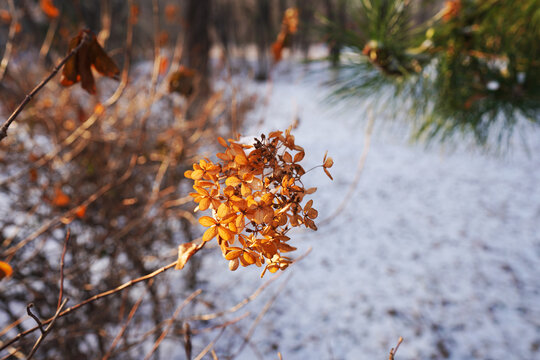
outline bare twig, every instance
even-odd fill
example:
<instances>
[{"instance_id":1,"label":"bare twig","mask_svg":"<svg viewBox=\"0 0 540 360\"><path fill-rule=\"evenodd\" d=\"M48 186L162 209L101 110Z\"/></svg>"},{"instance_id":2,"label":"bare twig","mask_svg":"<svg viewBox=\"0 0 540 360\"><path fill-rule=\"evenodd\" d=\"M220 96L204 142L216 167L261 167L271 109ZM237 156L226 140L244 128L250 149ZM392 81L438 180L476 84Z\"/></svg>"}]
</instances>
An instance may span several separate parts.
<instances>
[{"instance_id":1,"label":"bare twig","mask_svg":"<svg viewBox=\"0 0 540 360\"><path fill-rule=\"evenodd\" d=\"M192 334L189 322L185 321L183 325L184 339L184 347L186 355L186 360L191 360L192 356L192 345L191 336Z\"/></svg>"},{"instance_id":2,"label":"bare twig","mask_svg":"<svg viewBox=\"0 0 540 360\"><path fill-rule=\"evenodd\" d=\"M34 305L35 304L31 303L27 305L27 312L29 316L33 318L36 322L42 334L46 331L44 329L42 323L36 315L32 313L31 309Z\"/></svg>"},{"instance_id":3,"label":"bare twig","mask_svg":"<svg viewBox=\"0 0 540 360\"><path fill-rule=\"evenodd\" d=\"M102 28L97 36L98 41L103 48L110 35L111 24L111 20L110 7L109 0L101 0L100 5L100 16ZM129 6L128 9L132 9Z\"/></svg>"},{"instance_id":4,"label":"bare twig","mask_svg":"<svg viewBox=\"0 0 540 360\"><path fill-rule=\"evenodd\" d=\"M365 132L363 149L359 160L357 166L355 177L349 187L347 193L338 207L331 215L324 219L319 222L319 226L325 225L330 222L338 216L345 209L352 197L360 180L367 158L369 152L371 141L371 136L373 131L374 123L374 118L373 111L371 108L369 112L369 117Z\"/></svg>"},{"instance_id":5,"label":"bare twig","mask_svg":"<svg viewBox=\"0 0 540 360\"><path fill-rule=\"evenodd\" d=\"M60 16L59 16L52 19L49 25L45 39L40 49L39 56L40 60L43 60L47 55L50 49L55 34L58 27Z\"/></svg>"},{"instance_id":6,"label":"bare twig","mask_svg":"<svg viewBox=\"0 0 540 360\"><path fill-rule=\"evenodd\" d=\"M188 296L178 307L171 318L167 321L167 325L165 329L164 329L159 337L155 342L150 352L146 355L145 360L149 360L152 355L159 346L163 340L167 335L179 314L182 309L188 304L197 296L203 291L199 289Z\"/></svg>"},{"instance_id":7,"label":"bare twig","mask_svg":"<svg viewBox=\"0 0 540 360\"><path fill-rule=\"evenodd\" d=\"M57 308L61 306L63 296L64 280L64 261L70 236L70 230L68 227L66 234L64 245L61 257L60 266L60 285L58 303Z\"/></svg>"},{"instance_id":8,"label":"bare twig","mask_svg":"<svg viewBox=\"0 0 540 360\"><path fill-rule=\"evenodd\" d=\"M11 17L11 21L8 33L8 37L4 52L3 57L0 63L0 81L2 80L7 70L8 65L13 47L13 42L18 22L18 19L15 6L13 0L8 0L8 4ZM0 136L0 141L2 139Z\"/></svg>"},{"instance_id":9,"label":"bare twig","mask_svg":"<svg viewBox=\"0 0 540 360\"><path fill-rule=\"evenodd\" d=\"M1 358L0 359L0 360L4 360L13 359L13 357L17 358L18 359L25 359L26 357L20 350L20 348L7 347L8 354L7 354ZM0 340L0 345L2 345L2 343Z\"/></svg>"},{"instance_id":10,"label":"bare twig","mask_svg":"<svg viewBox=\"0 0 540 360\"><path fill-rule=\"evenodd\" d=\"M395 360L394 358L397 351L399 347L403 340L404 339L400 336L398 340L398 342L395 348L390 349L389 360Z\"/></svg>"},{"instance_id":11,"label":"bare twig","mask_svg":"<svg viewBox=\"0 0 540 360\"><path fill-rule=\"evenodd\" d=\"M145 137L146 125L151 113L152 104L154 104L156 100L156 86L158 81L161 59L161 53L159 41L159 0L152 0L153 29L154 45L154 52L153 69L151 78L148 98L147 109L143 116L141 120L141 128L140 132L139 141L141 147Z\"/></svg>"},{"instance_id":12,"label":"bare twig","mask_svg":"<svg viewBox=\"0 0 540 360\"><path fill-rule=\"evenodd\" d=\"M7 131L9 127L15 119L22 111L24 108L41 89L53 78L67 61L74 55L75 55L88 39L88 36L86 32L83 32L83 36L79 44L69 52L44 80L41 81L24 99L10 116L4 123L0 129L0 142L7 136Z\"/></svg>"},{"instance_id":13,"label":"bare twig","mask_svg":"<svg viewBox=\"0 0 540 360\"><path fill-rule=\"evenodd\" d=\"M265 305L261 311L257 316L247 333L242 344L232 357L233 359L239 355L247 344L253 335L256 328L260 321L273 304L279 295L284 289L288 282L292 278L290 274L281 285L274 295L270 299Z\"/></svg>"},{"instance_id":14,"label":"bare twig","mask_svg":"<svg viewBox=\"0 0 540 360\"><path fill-rule=\"evenodd\" d=\"M30 353L27 358L27 360L30 360L33 356L41 343L45 338L51 330L62 309L65 305L67 303L68 299L66 298L60 305L57 310L55 314L51 320L48 326L38 339L34 345Z\"/></svg>"},{"instance_id":15,"label":"bare twig","mask_svg":"<svg viewBox=\"0 0 540 360\"><path fill-rule=\"evenodd\" d=\"M220 338L224 331L225 331L226 327L223 327L222 329L214 339L200 352L194 360L201 360L208 352L208 351L212 350L215 345L215 344L219 338Z\"/></svg>"},{"instance_id":16,"label":"bare twig","mask_svg":"<svg viewBox=\"0 0 540 360\"><path fill-rule=\"evenodd\" d=\"M128 83L130 62L131 62L131 52L133 40L133 14L131 10L133 5L133 0L128 0L127 11L128 12L127 21L126 40L125 44L124 61L119 85L115 92L110 98L106 100L103 104L106 107L113 105L121 96Z\"/></svg>"},{"instance_id":17,"label":"bare twig","mask_svg":"<svg viewBox=\"0 0 540 360\"><path fill-rule=\"evenodd\" d=\"M228 313L233 313L237 311L250 302L256 299L259 294L272 283L281 277L285 272L281 272L276 274L266 282L260 286L249 296L245 298L241 301L232 307L226 310L214 313L193 316L190 320L202 320L206 321L214 319L222 316ZM302 260L310 253L312 249L310 247L306 252L292 262L294 263L298 262Z\"/></svg>"},{"instance_id":18,"label":"bare twig","mask_svg":"<svg viewBox=\"0 0 540 360\"><path fill-rule=\"evenodd\" d=\"M266 282L258 288L249 296L245 298L241 301L229 309L213 313L207 314L197 315L190 318L192 320L202 320L206 321L214 319L222 316L229 313L233 313L237 311L246 305L250 302L257 298L258 295L267 287L281 276L282 276L283 272L280 273L271 278Z\"/></svg>"},{"instance_id":19,"label":"bare twig","mask_svg":"<svg viewBox=\"0 0 540 360\"><path fill-rule=\"evenodd\" d=\"M126 320L124 324L111 344L107 352L103 357L102 360L108 360L116 346L122 337L124 333L143 300L145 296L148 291L148 286L130 311ZM153 285L152 284L153 280L152 278L149 282L149 286Z\"/></svg>"}]
</instances>

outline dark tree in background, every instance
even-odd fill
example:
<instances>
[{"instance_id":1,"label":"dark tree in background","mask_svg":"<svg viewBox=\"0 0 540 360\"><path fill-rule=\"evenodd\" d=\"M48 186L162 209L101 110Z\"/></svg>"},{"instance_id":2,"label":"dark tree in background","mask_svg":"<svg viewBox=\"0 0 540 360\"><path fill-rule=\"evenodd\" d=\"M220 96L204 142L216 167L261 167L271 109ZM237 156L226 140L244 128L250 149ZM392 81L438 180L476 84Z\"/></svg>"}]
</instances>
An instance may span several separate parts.
<instances>
[{"instance_id":1,"label":"dark tree in background","mask_svg":"<svg viewBox=\"0 0 540 360\"><path fill-rule=\"evenodd\" d=\"M329 32L330 36L328 43L329 47L329 56L332 66L336 67L339 63L341 51L343 44L342 37L346 28L346 24L347 0L325 0L325 4L327 17L333 30Z\"/></svg>"},{"instance_id":2,"label":"dark tree in background","mask_svg":"<svg viewBox=\"0 0 540 360\"><path fill-rule=\"evenodd\" d=\"M209 72L209 53L211 46L211 41L209 31L209 26L211 18L212 0L188 0L185 16L186 31L185 50L186 60L189 67L195 69L200 76L199 91L201 95L207 94L210 89L208 78Z\"/></svg>"},{"instance_id":3,"label":"dark tree in background","mask_svg":"<svg viewBox=\"0 0 540 360\"><path fill-rule=\"evenodd\" d=\"M258 30L255 33L255 38L257 49L258 62L255 76L257 80L263 81L268 78L270 63L268 52L273 36L272 17L271 9L269 0L259 0L256 4L256 8L254 20L254 28Z\"/></svg>"}]
</instances>

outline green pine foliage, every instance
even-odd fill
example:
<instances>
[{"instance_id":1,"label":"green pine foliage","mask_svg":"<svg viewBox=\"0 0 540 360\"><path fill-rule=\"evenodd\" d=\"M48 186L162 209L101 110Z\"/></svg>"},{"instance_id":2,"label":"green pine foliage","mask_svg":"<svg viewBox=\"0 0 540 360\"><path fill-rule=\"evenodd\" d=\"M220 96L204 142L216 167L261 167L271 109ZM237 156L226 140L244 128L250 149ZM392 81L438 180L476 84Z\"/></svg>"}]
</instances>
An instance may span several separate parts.
<instances>
[{"instance_id":1,"label":"green pine foliage","mask_svg":"<svg viewBox=\"0 0 540 360\"><path fill-rule=\"evenodd\" d=\"M500 141L508 138L520 118L538 124L540 120L540 0L522 0L517 2L504 0L460 0L446 1L443 7L425 23L415 22L412 2L408 0L360 0L357 17L354 22L356 26L344 36L345 42L354 54L344 66L343 76L339 82L336 95L347 96L386 94L385 99L394 99L395 109L401 111L407 103L414 122L416 137L430 139L451 137L457 134L473 134L479 143L485 143L492 135ZM387 107L386 103L378 102Z\"/></svg>"}]
</instances>

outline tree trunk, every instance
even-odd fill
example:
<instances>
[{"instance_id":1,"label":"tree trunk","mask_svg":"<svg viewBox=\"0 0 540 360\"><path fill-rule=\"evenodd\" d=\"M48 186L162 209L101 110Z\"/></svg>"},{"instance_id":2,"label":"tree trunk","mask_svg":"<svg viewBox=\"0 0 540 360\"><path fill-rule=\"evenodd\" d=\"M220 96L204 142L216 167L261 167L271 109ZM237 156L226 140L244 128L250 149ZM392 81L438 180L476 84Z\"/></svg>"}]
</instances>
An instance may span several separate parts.
<instances>
[{"instance_id":1,"label":"tree trunk","mask_svg":"<svg viewBox=\"0 0 540 360\"><path fill-rule=\"evenodd\" d=\"M211 0L188 0L185 19L186 29L186 47L185 47L188 67L195 69L200 76L200 82L198 85L198 91L200 95L208 95L210 88L208 79L209 75L209 54L211 43L209 32L209 25L211 18Z\"/></svg>"},{"instance_id":2,"label":"tree trunk","mask_svg":"<svg viewBox=\"0 0 540 360\"><path fill-rule=\"evenodd\" d=\"M255 39L257 47L257 52L258 62L255 79L259 81L263 81L267 80L269 71L270 64L268 50L270 46L272 35L272 27L270 5L269 0L257 0L255 20Z\"/></svg>"}]
</instances>

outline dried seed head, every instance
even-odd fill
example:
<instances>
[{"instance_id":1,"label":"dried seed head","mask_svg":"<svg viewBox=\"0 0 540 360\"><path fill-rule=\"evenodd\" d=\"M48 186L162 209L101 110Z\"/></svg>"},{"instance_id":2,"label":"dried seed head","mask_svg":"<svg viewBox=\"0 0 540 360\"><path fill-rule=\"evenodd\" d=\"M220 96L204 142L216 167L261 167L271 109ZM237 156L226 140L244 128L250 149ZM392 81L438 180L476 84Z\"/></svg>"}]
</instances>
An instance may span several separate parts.
<instances>
[{"instance_id":1,"label":"dried seed head","mask_svg":"<svg viewBox=\"0 0 540 360\"><path fill-rule=\"evenodd\" d=\"M248 145L218 137L218 143L226 149L217 155L218 163L203 159L193 165L193 169L185 172L186 177L194 180L194 192L190 194L198 205L197 210L212 210L212 216L204 216L199 219L200 224L208 228L203 235L203 241L210 241L216 237L225 258L229 263L230 270L235 271L240 264L245 266L266 264L261 277L267 270L272 273L287 268L292 261L280 255L297 249L286 242L291 239L285 234L293 228L301 226L316 230L315 220L318 215L311 199L304 203L305 196L315 193L316 188L305 188L301 178L306 172L299 163L306 156L303 148L295 144L295 139L288 128L285 132L275 131L256 139L254 145ZM322 167L329 176L327 169L333 165L333 161L325 155Z\"/></svg>"}]
</instances>

